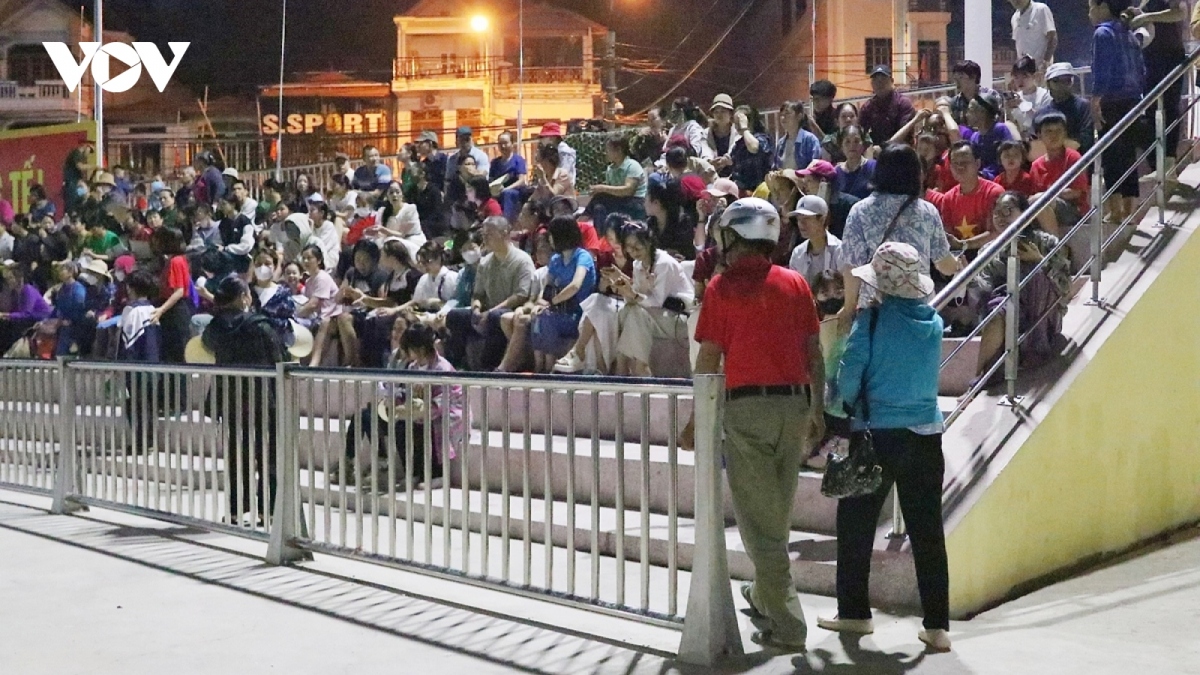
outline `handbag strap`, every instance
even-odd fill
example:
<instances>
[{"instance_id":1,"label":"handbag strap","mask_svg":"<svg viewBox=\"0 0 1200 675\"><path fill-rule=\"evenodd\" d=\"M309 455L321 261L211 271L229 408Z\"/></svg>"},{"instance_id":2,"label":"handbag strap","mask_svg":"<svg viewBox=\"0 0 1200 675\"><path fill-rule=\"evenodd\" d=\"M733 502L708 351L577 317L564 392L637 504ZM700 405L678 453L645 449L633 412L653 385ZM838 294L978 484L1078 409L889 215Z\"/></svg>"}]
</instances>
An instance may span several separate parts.
<instances>
[{"instance_id":1,"label":"handbag strap","mask_svg":"<svg viewBox=\"0 0 1200 675\"><path fill-rule=\"evenodd\" d=\"M867 392L868 380L868 375L873 349L874 337L878 319L878 307L870 307L871 314L869 323L868 358L866 364L864 365L858 399L861 404L864 424L868 429L870 425L870 414L869 397Z\"/></svg>"},{"instance_id":2,"label":"handbag strap","mask_svg":"<svg viewBox=\"0 0 1200 675\"><path fill-rule=\"evenodd\" d=\"M894 230L902 213L914 202L916 201L917 197L910 195L898 210L885 230L882 238L876 248L887 242Z\"/></svg>"}]
</instances>

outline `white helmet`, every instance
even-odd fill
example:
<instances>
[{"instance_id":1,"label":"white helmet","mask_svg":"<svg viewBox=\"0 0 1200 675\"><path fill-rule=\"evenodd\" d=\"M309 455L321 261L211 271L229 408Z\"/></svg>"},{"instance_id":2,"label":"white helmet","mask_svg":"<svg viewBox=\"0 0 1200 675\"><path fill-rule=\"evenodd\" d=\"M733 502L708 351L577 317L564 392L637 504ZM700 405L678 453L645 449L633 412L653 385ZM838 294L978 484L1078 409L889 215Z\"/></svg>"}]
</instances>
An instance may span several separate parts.
<instances>
[{"instance_id":1,"label":"white helmet","mask_svg":"<svg viewBox=\"0 0 1200 675\"><path fill-rule=\"evenodd\" d=\"M725 209L721 216L720 227L731 229L744 240L765 240L778 243L781 227L781 222L776 208L769 202L761 198L750 197L737 200Z\"/></svg>"}]
</instances>

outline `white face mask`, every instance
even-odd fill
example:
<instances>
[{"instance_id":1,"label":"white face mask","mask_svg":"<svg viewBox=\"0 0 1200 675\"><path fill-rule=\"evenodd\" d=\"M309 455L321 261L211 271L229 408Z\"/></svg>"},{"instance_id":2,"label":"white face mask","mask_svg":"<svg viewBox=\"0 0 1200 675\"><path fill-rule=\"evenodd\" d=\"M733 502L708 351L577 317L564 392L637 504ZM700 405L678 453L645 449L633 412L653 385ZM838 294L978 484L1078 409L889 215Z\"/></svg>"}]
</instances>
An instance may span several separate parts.
<instances>
[{"instance_id":1,"label":"white face mask","mask_svg":"<svg viewBox=\"0 0 1200 675\"><path fill-rule=\"evenodd\" d=\"M115 270L113 273L114 279L119 282L123 282L125 279L125 272L120 270Z\"/></svg>"},{"instance_id":2,"label":"white face mask","mask_svg":"<svg viewBox=\"0 0 1200 675\"><path fill-rule=\"evenodd\" d=\"M255 275L258 280L265 281L272 279L274 275L274 271L272 267L266 265L255 267Z\"/></svg>"},{"instance_id":3,"label":"white face mask","mask_svg":"<svg viewBox=\"0 0 1200 675\"><path fill-rule=\"evenodd\" d=\"M475 265L480 261L481 253L476 250L463 251L462 255L464 262L470 265Z\"/></svg>"},{"instance_id":4,"label":"white face mask","mask_svg":"<svg viewBox=\"0 0 1200 675\"><path fill-rule=\"evenodd\" d=\"M93 274L89 272L82 272L79 277L82 282L89 285L95 285L98 281L97 277Z\"/></svg>"}]
</instances>

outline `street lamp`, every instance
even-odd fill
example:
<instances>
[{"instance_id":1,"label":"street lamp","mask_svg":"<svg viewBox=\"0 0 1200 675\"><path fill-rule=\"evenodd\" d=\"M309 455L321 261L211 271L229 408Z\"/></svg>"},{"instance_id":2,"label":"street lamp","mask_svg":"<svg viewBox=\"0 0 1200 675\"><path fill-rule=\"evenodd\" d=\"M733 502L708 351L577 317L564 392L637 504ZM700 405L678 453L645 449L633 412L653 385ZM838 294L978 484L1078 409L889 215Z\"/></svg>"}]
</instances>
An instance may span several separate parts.
<instances>
[{"instance_id":1,"label":"street lamp","mask_svg":"<svg viewBox=\"0 0 1200 675\"><path fill-rule=\"evenodd\" d=\"M474 15L469 22L472 30L478 33L482 33L487 31L489 26L489 21L487 17L482 15Z\"/></svg>"}]
</instances>

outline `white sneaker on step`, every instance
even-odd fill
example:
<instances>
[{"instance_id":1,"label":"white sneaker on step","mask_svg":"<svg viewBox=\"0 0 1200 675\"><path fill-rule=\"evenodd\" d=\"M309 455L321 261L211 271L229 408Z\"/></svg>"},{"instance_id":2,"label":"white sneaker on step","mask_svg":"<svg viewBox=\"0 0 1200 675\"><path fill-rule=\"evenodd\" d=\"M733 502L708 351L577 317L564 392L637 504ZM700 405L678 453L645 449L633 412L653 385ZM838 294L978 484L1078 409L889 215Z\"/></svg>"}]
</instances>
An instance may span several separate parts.
<instances>
[{"instance_id":1,"label":"white sneaker on step","mask_svg":"<svg viewBox=\"0 0 1200 675\"><path fill-rule=\"evenodd\" d=\"M847 619L836 618L818 618L818 626L828 631L861 634L873 634L873 621L870 619L863 620Z\"/></svg>"},{"instance_id":2,"label":"white sneaker on step","mask_svg":"<svg viewBox=\"0 0 1200 675\"><path fill-rule=\"evenodd\" d=\"M553 367L553 371L559 373L577 373L583 371L587 364L578 356L574 350L571 350L563 357L558 360Z\"/></svg>"},{"instance_id":3,"label":"white sneaker on step","mask_svg":"<svg viewBox=\"0 0 1200 675\"><path fill-rule=\"evenodd\" d=\"M918 639L926 645L931 651L944 653L951 651L951 643L947 630L937 629L924 629L918 632Z\"/></svg>"}]
</instances>

